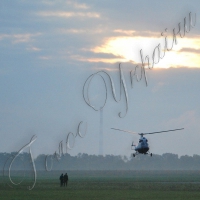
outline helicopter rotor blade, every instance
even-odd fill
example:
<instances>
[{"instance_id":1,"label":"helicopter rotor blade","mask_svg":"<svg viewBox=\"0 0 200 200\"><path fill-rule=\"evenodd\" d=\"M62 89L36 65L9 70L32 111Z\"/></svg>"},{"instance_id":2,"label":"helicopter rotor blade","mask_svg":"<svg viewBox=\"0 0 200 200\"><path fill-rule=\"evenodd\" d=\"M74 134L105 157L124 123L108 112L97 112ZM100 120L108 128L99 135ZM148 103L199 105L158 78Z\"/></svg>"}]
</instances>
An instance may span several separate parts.
<instances>
[{"instance_id":1,"label":"helicopter rotor blade","mask_svg":"<svg viewBox=\"0 0 200 200\"><path fill-rule=\"evenodd\" d=\"M133 134L138 134L138 133L130 131L120 129L112 128L111 129L120 131L127 132Z\"/></svg>"},{"instance_id":2,"label":"helicopter rotor blade","mask_svg":"<svg viewBox=\"0 0 200 200\"><path fill-rule=\"evenodd\" d=\"M163 131L156 132L146 133L139 133L139 135L153 134L157 133L168 132L172 131L183 130L185 128L179 128L181 129L176 129Z\"/></svg>"}]
</instances>

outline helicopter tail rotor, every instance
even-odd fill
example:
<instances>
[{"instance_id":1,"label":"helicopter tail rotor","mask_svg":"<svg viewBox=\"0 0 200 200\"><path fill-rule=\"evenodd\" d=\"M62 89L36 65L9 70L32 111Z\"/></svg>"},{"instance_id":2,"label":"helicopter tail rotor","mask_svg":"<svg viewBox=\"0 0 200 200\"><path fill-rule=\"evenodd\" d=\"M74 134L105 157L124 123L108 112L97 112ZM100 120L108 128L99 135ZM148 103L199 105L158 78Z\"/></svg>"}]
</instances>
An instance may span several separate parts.
<instances>
[{"instance_id":1,"label":"helicopter tail rotor","mask_svg":"<svg viewBox=\"0 0 200 200\"><path fill-rule=\"evenodd\" d=\"M136 145L135 145L133 141L131 145L131 150L135 150Z\"/></svg>"}]
</instances>

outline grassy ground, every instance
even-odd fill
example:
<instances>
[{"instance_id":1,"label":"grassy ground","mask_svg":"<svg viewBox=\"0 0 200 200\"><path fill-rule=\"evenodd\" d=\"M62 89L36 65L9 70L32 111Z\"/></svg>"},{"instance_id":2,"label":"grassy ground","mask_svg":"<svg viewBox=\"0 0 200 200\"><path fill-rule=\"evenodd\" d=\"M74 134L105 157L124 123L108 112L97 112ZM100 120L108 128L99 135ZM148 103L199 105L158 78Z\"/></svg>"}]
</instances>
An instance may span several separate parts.
<instances>
[{"instance_id":1,"label":"grassy ground","mask_svg":"<svg viewBox=\"0 0 200 200\"><path fill-rule=\"evenodd\" d=\"M59 186L59 177L62 172L54 172L43 173L38 172L37 182L33 190L29 191L27 190L27 186L32 184L32 180L25 179L18 187L11 188L3 182L3 178L0 179L0 200L33 200L37 199L42 200L54 200L93 199L107 200L112 199L118 200L123 199L145 199L152 200L150 199L166 200L171 199L175 200L194 199L200 199L200 172L196 171L148 171L108 171L100 172L92 171L94 172L74 171L68 172L69 180L67 188ZM19 177L13 177L13 180L19 181Z\"/></svg>"}]
</instances>

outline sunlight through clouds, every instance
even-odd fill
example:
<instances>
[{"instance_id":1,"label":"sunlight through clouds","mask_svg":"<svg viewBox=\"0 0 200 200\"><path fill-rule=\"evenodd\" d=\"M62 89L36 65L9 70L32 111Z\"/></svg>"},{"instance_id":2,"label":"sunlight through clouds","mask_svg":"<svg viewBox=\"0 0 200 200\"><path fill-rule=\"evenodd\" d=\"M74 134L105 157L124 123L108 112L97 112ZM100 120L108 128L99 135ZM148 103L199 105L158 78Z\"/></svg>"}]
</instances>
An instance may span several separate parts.
<instances>
[{"instance_id":1,"label":"sunlight through clouds","mask_svg":"<svg viewBox=\"0 0 200 200\"><path fill-rule=\"evenodd\" d=\"M164 38L142 37L112 37L105 40L104 44L103 44L92 49L93 52L98 53L111 53L117 56L123 57L126 62L130 61L134 61L136 63L141 63L140 50L142 49L144 57L148 55L152 63L152 54L155 47L160 43L162 48L164 47ZM166 51L165 56L159 63L154 65L155 68L166 68L178 66L186 67L200 67L200 60L198 54L193 51L189 52L181 52L181 49L187 48L188 49L198 49L200 42L200 38L177 38L177 45L175 45L171 51ZM168 45L171 46L172 41L169 39ZM117 61L121 63L121 59Z\"/></svg>"}]
</instances>

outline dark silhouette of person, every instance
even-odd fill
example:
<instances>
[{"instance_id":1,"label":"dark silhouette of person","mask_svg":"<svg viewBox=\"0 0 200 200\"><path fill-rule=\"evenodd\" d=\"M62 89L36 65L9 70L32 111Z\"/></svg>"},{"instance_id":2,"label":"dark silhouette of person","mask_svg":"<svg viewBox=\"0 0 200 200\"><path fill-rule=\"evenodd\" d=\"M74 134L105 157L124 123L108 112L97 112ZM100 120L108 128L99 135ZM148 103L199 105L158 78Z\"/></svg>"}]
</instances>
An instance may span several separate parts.
<instances>
[{"instance_id":1,"label":"dark silhouette of person","mask_svg":"<svg viewBox=\"0 0 200 200\"><path fill-rule=\"evenodd\" d=\"M63 186L64 178L63 174L61 174L60 179L60 187L62 187Z\"/></svg>"},{"instance_id":2,"label":"dark silhouette of person","mask_svg":"<svg viewBox=\"0 0 200 200\"><path fill-rule=\"evenodd\" d=\"M67 172L64 176L64 186L66 186L67 188L68 178Z\"/></svg>"}]
</instances>

